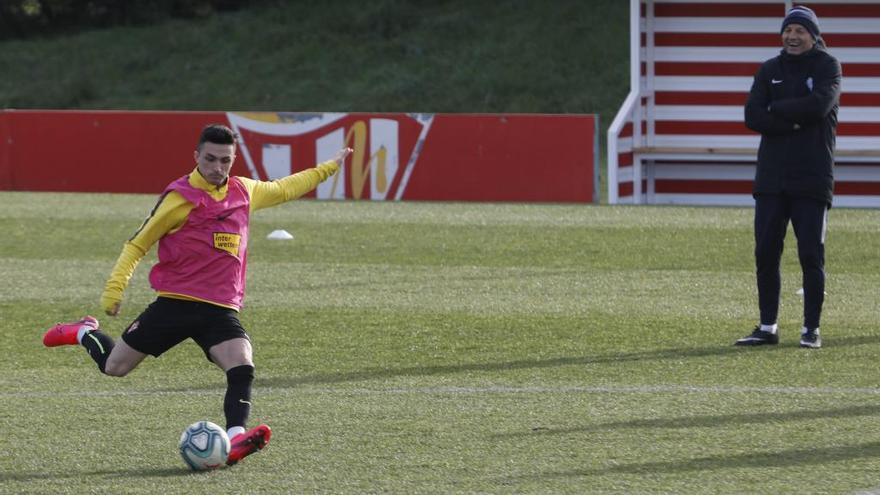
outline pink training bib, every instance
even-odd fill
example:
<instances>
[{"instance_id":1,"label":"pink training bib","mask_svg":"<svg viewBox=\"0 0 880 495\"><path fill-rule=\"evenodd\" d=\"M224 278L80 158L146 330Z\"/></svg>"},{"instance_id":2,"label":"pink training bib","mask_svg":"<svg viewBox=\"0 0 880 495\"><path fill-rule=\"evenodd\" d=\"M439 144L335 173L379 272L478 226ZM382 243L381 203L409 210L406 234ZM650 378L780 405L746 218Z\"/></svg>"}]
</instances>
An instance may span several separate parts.
<instances>
[{"instance_id":1,"label":"pink training bib","mask_svg":"<svg viewBox=\"0 0 880 495\"><path fill-rule=\"evenodd\" d=\"M208 192L195 188L189 184L188 175L170 183L165 192L176 191L194 206L182 228L175 232L164 236L159 241L158 262L151 270L149 279L152 287L158 291L180 294L240 309L244 297L250 200L246 189L236 177L229 177L227 196L218 202Z\"/></svg>"}]
</instances>

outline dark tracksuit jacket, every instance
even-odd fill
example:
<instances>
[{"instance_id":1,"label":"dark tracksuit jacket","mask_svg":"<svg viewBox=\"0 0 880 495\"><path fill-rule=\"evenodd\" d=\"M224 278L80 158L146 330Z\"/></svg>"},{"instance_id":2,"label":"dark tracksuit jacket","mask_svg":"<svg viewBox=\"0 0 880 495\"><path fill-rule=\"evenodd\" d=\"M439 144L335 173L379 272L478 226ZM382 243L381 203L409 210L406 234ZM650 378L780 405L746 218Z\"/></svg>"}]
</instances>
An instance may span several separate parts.
<instances>
[{"instance_id":1,"label":"dark tracksuit jacket","mask_svg":"<svg viewBox=\"0 0 880 495\"><path fill-rule=\"evenodd\" d=\"M770 194L783 194L793 197L809 197L831 204L833 195L833 158L840 93L841 69L839 62L824 49L824 43L818 42L810 52L795 56L787 54L783 49L781 54L763 63L755 76L745 108L745 125L762 135L753 190L753 195Z\"/></svg>"}]
</instances>

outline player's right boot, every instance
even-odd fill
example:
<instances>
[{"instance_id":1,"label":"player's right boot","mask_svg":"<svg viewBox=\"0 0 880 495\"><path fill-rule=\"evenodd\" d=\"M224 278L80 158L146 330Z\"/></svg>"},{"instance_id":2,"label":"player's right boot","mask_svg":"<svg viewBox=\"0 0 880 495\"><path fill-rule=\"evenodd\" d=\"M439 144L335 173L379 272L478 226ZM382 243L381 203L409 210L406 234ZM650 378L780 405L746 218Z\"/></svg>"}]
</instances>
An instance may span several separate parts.
<instances>
[{"instance_id":1,"label":"player's right boot","mask_svg":"<svg viewBox=\"0 0 880 495\"><path fill-rule=\"evenodd\" d=\"M231 466L235 464L245 457L264 448L269 441L271 436L271 430L266 424L262 424L236 436L231 441L231 447L226 463Z\"/></svg>"},{"instance_id":2,"label":"player's right boot","mask_svg":"<svg viewBox=\"0 0 880 495\"><path fill-rule=\"evenodd\" d=\"M99 326L98 320L91 316L84 316L81 320L74 322L57 324L46 331L43 337L43 342L46 347L52 347L64 345L74 345L78 344L77 336L80 329L84 327L89 331L96 330Z\"/></svg>"},{"instance_id":3,"label":"player's right boot","mask_svg":"<svg viewBox=\"0 0 880 495\"><path fill-rule=\"evenodd\" d=\"M800 347L810 348L817 349L821 348L822 343L818 328L809 330L805 328L801 336L800 343Z\"/></svg>"}]
</instances>

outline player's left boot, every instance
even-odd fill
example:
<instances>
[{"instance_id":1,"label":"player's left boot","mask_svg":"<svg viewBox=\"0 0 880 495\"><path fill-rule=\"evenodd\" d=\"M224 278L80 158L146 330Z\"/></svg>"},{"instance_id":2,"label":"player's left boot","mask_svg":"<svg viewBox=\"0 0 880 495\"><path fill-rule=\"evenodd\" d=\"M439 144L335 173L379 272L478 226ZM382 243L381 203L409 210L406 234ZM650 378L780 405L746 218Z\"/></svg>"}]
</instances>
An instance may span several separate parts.
<instances>
[{"instance_id":1,"label":"player's left boot","mask_svg":"<svg viewBox=\"0 0 880 495\"><path fill-rule=\"evenodd\" d=\"M269 441L271 436L271 430L266 424L262 424L238 435L231 439L231 446L229 455L226 463L231 466L235 464L245 457L258 451L264 448Z\"/></svg>"},{"instance_id":2,"label":"player's left boot","mask_svg":"<svg viewBox=\"0 0 880 495\"><path fill-rule=\"evenodd\" d=\"M43 337L43 342L46 347L52 347L64 345L74 345L78 344L77 337L79 330L84 327L89 331L96 330L99 326L98 320L91 316L85 316L79 321L67 323L60 323L55 325L46 331Z\"/></svg>"}]
</instances>

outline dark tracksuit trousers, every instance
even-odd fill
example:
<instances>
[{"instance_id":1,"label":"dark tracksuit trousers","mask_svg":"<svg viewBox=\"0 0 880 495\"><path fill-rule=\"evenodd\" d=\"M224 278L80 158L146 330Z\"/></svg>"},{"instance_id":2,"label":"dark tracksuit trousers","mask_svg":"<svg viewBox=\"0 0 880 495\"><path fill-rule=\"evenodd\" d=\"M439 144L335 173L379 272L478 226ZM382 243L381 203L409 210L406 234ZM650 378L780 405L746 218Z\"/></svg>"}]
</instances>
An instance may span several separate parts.
<instances>
[{"instance_id":1,"label":"dark tracksuit trousers","mask_svg":"<svg viewBox=\"0 0 880 495\"><path fill-rule=\"evenodd\" d=\"M757 195L754 222L756 271L761 323L769 325L777 322L781 288L780 262L783 251L787 226L790 220L797 240L798 254L803 276L804 304L804 326L809 329L818 328L824 299L825 274L824 265L824 243L827 224L828 204L812 198L791 197L784 195Z\"/></svg>"}]
</instances>

